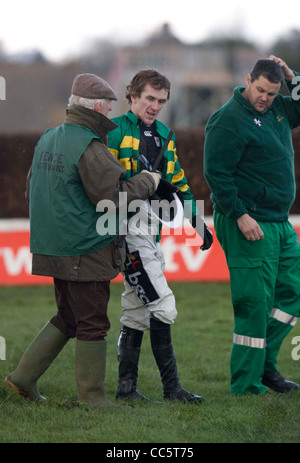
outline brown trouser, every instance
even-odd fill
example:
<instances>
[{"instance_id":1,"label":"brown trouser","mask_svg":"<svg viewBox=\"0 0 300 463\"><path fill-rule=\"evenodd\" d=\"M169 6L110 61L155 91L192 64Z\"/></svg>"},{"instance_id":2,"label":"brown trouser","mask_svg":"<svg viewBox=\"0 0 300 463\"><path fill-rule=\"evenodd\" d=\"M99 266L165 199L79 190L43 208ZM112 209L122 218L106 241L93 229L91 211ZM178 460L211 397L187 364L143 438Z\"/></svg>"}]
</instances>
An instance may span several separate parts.
<instances>
[{"instance_id":1,"label":"brown trouser","mask_svg":"<svg viewBox=\"0 0 300 463\"><path fill-rule=\"evenodd\" d=\"M98 282L80 282L68 281L54 278L55 294L58 311L56 315L51 319L51 323L57 328L69 337L78 339L84 341L96 341L104 339L110 327L110 323L107 314L107 310L110 294L110 281Z\"/></svg>"}]
</instances>

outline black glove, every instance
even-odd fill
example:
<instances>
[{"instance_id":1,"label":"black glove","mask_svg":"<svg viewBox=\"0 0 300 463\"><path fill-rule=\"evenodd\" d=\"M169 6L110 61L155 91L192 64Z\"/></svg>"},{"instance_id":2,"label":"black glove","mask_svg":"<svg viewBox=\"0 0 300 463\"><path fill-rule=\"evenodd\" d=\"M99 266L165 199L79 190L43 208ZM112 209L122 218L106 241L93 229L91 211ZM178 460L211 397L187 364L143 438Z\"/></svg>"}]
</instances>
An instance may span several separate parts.
<instances>
[{"instance_id":1,"label":"black glove","mask_svg":"<svg viewBox=\"0 0 300 463\"><path fill-rule=\"evenodd\" d=\"M167 201L170 205L174 200L173 193L176 193L181 201L182 203L181 193L180 189L172 184L168 181L162 178L161 178L157 189L153 195L149 198L151 206L155 212L155 206L153 206L152 203L153 200L158 200L161 205L161 201ZM176 215L177 211L177 207L161 207L156 213L160 219L168 222L172 221Z\"/></svg>"},{"instance_id":2,"label":"black glove","mask_svg":"<svg viewBox=\"0 0 300 463\"><path fill-rule=\"evenodd\" d=\"M181 190L177 187L168 181L163 178L161 178L159 185L153 196L149 199L158 199L160 200L165 199L171 202L174 200L173 193L177 194L180 200L182 200L181 197Z\"/></svg>"},{"instance_id":3,"label":"black glove","mask_svg":"<svg viewBox=\"0 0 300 463\"><path fill-rule=\"evenodd\" d=\"M204 242L200 248L200 249L204 251L204 250L208 250L211 246L213 242L213 237L212 233L208 227L207 227L205 223L204 224L204 239L203 237Z\"/></svg>"},{"instance_id":4,"label":"black glove","mask_svg":"<svg viewBox=\"0 0 300 463\"><path fill-rule=\"evenodd\" d=\"M192 219L191 223L193 227L203 240L203 244L200 247L201 250L208 250L211 246L213 242L213 237L212 233L201 218L200 216L193 216Z\"/></svg>"}]
</instances>

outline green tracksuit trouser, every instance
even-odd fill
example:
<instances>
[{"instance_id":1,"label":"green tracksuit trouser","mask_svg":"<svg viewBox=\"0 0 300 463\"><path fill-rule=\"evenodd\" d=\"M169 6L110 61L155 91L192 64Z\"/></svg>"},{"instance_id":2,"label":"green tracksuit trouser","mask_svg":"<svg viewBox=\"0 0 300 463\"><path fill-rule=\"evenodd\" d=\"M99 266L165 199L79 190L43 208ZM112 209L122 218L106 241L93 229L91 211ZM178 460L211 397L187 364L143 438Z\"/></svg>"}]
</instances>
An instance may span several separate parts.
<instances>
[{"instance_id":1,"label":"green tracksuit trouser","mask_svg":"<svg viewBox=\"0 0 300 463\"><path fill-rule=\"evenodd\" d=\"M298 238L292 225L289 221L281 222L258 222L264 233L264 239L257 241L248 241L240 231L235 220L229 219L220 213L214 212L214 223L216 234L225 254L230 276L231 291L234 314L234 325L233 344L230 363L231 375L231 393L240 395L248 393L260 394L267 391L260 381L264 371L278 371L277 362L277 356L283 340L295 324L300 314L300 246Z\"/></svg>"}]
</instances>

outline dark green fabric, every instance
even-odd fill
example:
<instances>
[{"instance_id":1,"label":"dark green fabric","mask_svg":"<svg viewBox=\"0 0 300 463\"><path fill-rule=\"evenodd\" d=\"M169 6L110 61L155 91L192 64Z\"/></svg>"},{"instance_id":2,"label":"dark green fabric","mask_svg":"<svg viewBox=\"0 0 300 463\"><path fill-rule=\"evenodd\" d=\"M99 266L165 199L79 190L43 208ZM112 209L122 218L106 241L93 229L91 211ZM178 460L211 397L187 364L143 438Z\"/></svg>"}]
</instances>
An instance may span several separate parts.
<instances>
[{"instance_id":1,"label":"dark green fabric","mask_svg":"<svg viewBox=\"0 0 300 463\"><path fill-rule=\"evenodd\" d=\"M278 94L270 108L263 114L256 111L252 106L242 95L244 88L239 87L234 90L232 98L211 116L207 124L204 149L204 174L212 193L211 197L215 210L222 213L230 218L235 219L248 212L255 220L268 221L284 221L288 219L289 210L295 198L294 154L292 140L291 128L298 126L300 122L300 101ZM294 85L289 83L290 91Z\"/></svg>"},{"instance_id":2,"label":"dark green fabric","mask_svg":"<svg viewBox=\"0 0 300 463\"><path fill-rule=\"evenodd\" d=\"M235 394L256 393L262 393L265 389L261 382L261 377L264 371L277 371L277 357L282 342L293 326L289 321L293 318L297 319L300 314L300 247L296 233L290 222L258 222L264 233L264 239L257 241L248 241L239 229L235 220L229 219L222 214L214 212L214 223L217 237L224 251L229 269L233 308L234 312L234 334L248 338L243 346L234 341L231 357L231 392ZM287 316L287 320L280 320L273 315L274 308Z\"/></svg>"}]
</instances>

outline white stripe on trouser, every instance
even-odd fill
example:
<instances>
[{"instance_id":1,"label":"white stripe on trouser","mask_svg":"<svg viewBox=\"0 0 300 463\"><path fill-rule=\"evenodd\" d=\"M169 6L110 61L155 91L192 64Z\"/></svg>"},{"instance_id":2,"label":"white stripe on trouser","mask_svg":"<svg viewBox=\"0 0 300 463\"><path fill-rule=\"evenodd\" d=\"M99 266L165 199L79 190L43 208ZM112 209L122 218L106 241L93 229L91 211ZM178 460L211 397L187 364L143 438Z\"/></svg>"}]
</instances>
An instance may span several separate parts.
<instances>
[{"instance_id":1,"label":"white stripe on trouser","mask_svg":"<svg viewBox=\"0 0 300 463\"><path fill-rule=\"evenodd\" d=\"M297 322L298 318L280 310L281 309L275 308L273 308L271 312L271 313L270 317L275 319L285 324L288 324L292 326L295 326Z\"/></svg>"},{"instance_id":2,"label":"white stripe on trouser","mask_svg":"<svg viewBox=\"0 0 300 463\"><path fill-rule=\"evenodd\" d=\"M233 336L233 343L236 344L254 348L259 348L263 349L266 345L266 340L262 338L257 338L241 335L234 333Z\"/></svg>"}]
</instances>

